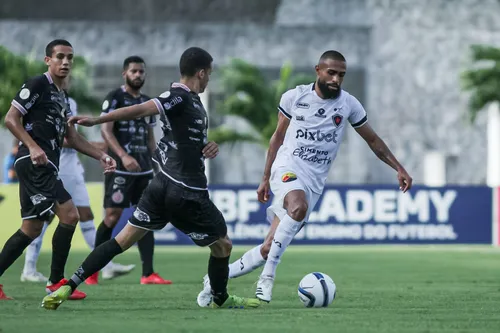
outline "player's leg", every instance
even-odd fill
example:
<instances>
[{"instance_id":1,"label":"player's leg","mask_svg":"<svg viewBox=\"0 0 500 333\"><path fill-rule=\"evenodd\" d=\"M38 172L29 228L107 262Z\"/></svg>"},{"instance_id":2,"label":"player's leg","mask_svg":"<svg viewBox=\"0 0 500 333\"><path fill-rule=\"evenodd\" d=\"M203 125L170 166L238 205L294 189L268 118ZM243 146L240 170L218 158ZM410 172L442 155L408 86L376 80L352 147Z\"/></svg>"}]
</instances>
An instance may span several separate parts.
<instances>
[{"instance_id":1,"label":"player's leg","mask_svg":"<svg viewBox=\"0 0 500 333\"><path fill-rule=\"evenodd\" d=\"M18 259L33 240L39 236L43 227L43 222L38 219L24 219L22 222L21 228L18 230L8 239L0 253L0 278L6 270ZM4 294L3 287L0 283L0 300L5 300L12 299Z\"/></svg>"},{"instance_id":2,"label":"player's leg","mask_svg":"<svg viewBox=\"0 0 500 333\"><path fill-rule=\"evenodd\" d=\"M25 254L25 262L23 270L20 278L21 282L47 282L49 278L45 276L37 270L37 263L41 250L43 239L45 233L47 228L51 222L55 215L51 214L49 220L44 222L42 230L40 234L27 248Z\"/></svg>"},{"instance_id":3,"label":"player's leg","mask_svg":"<svg viewBox=\"0 0 500 333\"><path fill-rule=\"evenodd\" d=\"M19 257L32 241L39 236L43 227L43 221L47 216L54 204L56 195L52 189L53 182L57 179L49 168L34 167L28 156L17 160L14 164L19 181L19 193L21 208L22 226L6 242L0 254L0 277ZM0 299L8 299L5 295L0 284Z\"/></svg>"},{"instance_id":4,"label":"player's leg","mask_svg":"<svg viewBox=\"0 0 500 333\"><path fill-rule=\"evenodd\" d=\"M282 255L300 229L307 215L309 207L307 193L303 190L292 190L285 195L284 200L284 207L287 213L281 218L275 233L268 253L268 257L261 275L258 282L256 292L256 297L263 301L270 302L272 297L272 290L276 273L276 269L280 262Z\"/></svg>"},{"instance_id":5,"label":"player's leg","mask_svg":"<svg viewBox=\"0 0 500 333\"><path fill-rule=\"evenodd\" d=\"M250 273L265 264L269 250L271 246L272 240L274 238L274 234L279 223L279 218L275 216L265 239L263 243L258 245L244 253L244 255L229 265L229 278L236 278ZM211 293L211 286L208 274L203 277L203 288L197 297L197 302L200 307L206 307L210 305L212 296Z\"/></svg>"},{"instance_id":6,"label":"player's leg","mask_svg":"<svg viewBox=\"0 0 500 333\"><path fill-rule=\"evenodd\" d=\"M113 229L119 221L124 209L130 207L131 195L133 192L133 181L135 177L122 175L114 173L105 175L105 195L104 199L105 217L97 229L95 240L95 247L111 239ZM102 269L102 279L110 279L130 273L135 266L128 266L116 265L111 262Z\"/></svg>"},{"instance_id":7,"label":"player's leg","mask_svg":"<svg viewBox=\"0 0 500 333\"><path fill-rule=\"evenodd\" d=\"M142 238L147 231L129 224L127 224L116 237L100 245L93 250L78 269L66 283L60 288L43 299L42 303L42 307L51 310L57 309L60 304L69 298L71 294L77 292L76 288L91 275L99 271L113 259L117 255L125 251Z\"/></svg>"},{"instance_id":8,"label":"player's leg","mask_svg":"<svg viewBox=\"0 0 500 333\"><path fill-rule=\"evenodd\" d=\"M155 243L154 232L150 231L144 235L144 237L137 242L137 244L142 264L142 275L140 281L141 284L171 284L172 280L167 280L162 277L156 272L154 271L153 264L154 251ZM145 176L135 177L132 193L131 202L133 206L137 205L143 192L153 178L153 174Z\"/></svg>"},{"instance_id":9,"label":"player's leg","mask_svg":"<svg viewBox=\"0 0 500 333\"><path fill-rule=\"evenodd\" d=\"M172 224L191 238L196 245L203 247L208 246L211 251L208 266L208 274L211 287L212 299L210 299L211 306L215 308L248 308L257 307L260 305L257 299L248 299L228 294L227 287L229 276L229 261L232 248L232 244L227 234L227 227L223 215L209 198L208 192L204 191L189 191L169 182L167 186L167 204L172 207L175 207L172 218Z\"/></svg>"}]
</instances>

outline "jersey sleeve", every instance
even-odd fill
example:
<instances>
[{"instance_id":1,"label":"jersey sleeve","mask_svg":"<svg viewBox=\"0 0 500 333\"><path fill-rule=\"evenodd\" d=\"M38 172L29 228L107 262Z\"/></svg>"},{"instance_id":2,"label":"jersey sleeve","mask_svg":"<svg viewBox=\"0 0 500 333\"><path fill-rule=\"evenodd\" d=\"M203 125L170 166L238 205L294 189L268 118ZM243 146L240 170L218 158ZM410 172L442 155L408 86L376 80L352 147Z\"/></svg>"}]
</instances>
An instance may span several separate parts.
<instances>
[{"instance_id":1,"label":"jersey sleeve","mask_svg":"<svg viewBox=\"0 0 500 333\"><path fill-rule=\"evenodd\" d=\"M350 123L353 128L358 128L364 125L367 121L367 114L364 108L360 102L355 97L351 95L350 98L350 107L351 111L348 119Z\"/></svg>"},{"instance_id":2,"label":"jersey sleeve","mask_svg":"<svg viewBox=\"0 0 500 333\"><path fill-rule=\"evenodd\" d=\"M293 103L295 99L296 95L296 89L292 89L287 91L282 95L278 108L279 112L280 112L286 117L289 119L293 118L292 117L292 111Z\"/></svg>"},{"instance_id":3,"label":"jersey sleeve","mask_svg":"<svg viewBox=\"0 0 500 333\"><path fill-rule=\"evenodd\" d=\"M170 91L166 91L158 97L152 99L156 106L160 114L164 113L167 114L171 114L175 112L180 109L185 99L186 98L179 94L173 93Z\"/></svg>"},{"instance_id":4,"label":"jersey sleeve","mask_svg":"<svg viewBox=\"0 0 500 333\"><path fill-rule=\"evenodd\" d=\"M116 91L111 91L105 98L102 105L102 110L101 115L107 114L118 108L118 101Z\"/></svg>"},{"instance_id":5,"label":"jersey sleeve","mask_svg":"<svg viewBox=\"0 0 500 333\"><path fill-rule=\"evenodd\" d=\"M11 104L13 106L17 109L24 115L28 113L38 102L43 93L43 85L42 78L36 77L25 82L12 101Z\"/></svg>"}]
</instances>

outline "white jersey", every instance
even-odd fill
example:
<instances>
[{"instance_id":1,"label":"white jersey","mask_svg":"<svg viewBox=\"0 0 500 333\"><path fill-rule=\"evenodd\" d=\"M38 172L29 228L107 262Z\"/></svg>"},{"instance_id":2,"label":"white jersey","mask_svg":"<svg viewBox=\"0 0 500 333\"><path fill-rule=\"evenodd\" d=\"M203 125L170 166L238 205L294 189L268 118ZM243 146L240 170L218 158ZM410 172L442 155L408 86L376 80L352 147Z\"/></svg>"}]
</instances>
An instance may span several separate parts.
<instances>
[{"instance_id":1,"label":"white jersey","mask_svg":"<svg viewBox=\"0 0 500 333\"><path fill-rule=\"evenodd\" d=\"M73 174L77 173L82 174L84 173L84 169L79 160L77 153L77 151L72 148L62 148L60 157L59 166L59 174ZM77 105L74 99L73 100L70 96L69 101L70 109L73 115L77 115Z\"/></svg>"},{"instance_id":2,"label":"white jersey","mask_svg":"<svg viewBox=\"0 0 500 333\"><path fill-rule=\"evenodd\" d=\"M283 93L278 110L291 120L282 145L278 150L277 155L272 167L273 170L287 168L301 178L313 192L321 194L323 190L330 167L336 156L348 122L355 128L363 126L367 120L366 112L360 102L353 96L343 90L337 99L321 99L314 90L314 83L307 85L302 85Z\"/></svg>"}]
</instances>

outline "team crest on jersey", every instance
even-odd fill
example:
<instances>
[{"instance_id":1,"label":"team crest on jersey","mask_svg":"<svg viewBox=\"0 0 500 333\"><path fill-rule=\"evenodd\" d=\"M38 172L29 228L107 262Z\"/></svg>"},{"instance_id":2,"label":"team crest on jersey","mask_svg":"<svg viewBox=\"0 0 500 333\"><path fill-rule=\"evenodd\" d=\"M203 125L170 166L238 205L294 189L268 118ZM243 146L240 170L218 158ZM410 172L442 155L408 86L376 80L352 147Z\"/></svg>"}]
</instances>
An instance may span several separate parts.
<instances>
[{"instance_id":1,"label":"team crest on jersey","mask_svg":"<svg viewBox=\"0 0 500 333\"><path fill-rule=\"evenodd\" d=\"M325 111L325 109L321 108L320 108L315 115L316 117L325 118L326 118Z\"/></svg>"},{"instance_id":2,"label":"team crest on jersey","mask_svg":"<svg viewBox=\"0 0 500 333\"><path fill-rule=\"evenodd\" d=\"M342 115L333 115L332 118L334 125L337 127L342 123L343 117Z\"/></svg>"},{"instance_id":3,"label":"team crest on jersey","mask_svg":"<svg viewBox=\"0 0 500 333\"><path fill-rule=\"evenodd\" d=\"M289 182L293 181L297 179L297 177L294 173L288 172L284 174L283 174L281 178L282 182Z\"/></svg>"}]
</instances>

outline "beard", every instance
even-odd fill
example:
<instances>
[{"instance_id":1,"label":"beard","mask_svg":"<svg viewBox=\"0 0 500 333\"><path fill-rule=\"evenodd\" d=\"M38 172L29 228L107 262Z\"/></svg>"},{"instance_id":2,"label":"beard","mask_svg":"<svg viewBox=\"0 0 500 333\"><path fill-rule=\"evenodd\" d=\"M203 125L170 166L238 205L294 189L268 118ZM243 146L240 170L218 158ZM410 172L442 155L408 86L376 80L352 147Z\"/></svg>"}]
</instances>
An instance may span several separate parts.
<instances>
[{"instance_id":1,"label":"beard","mask_svg":"<svg viewBox=\"0 0 500 333\"><path fill-rule=\"evenodd\" d=\"M329 85L325 82L324 82L319 79L318 79L316 83L317 84L319 89L325 98L330 99L334 99L338 97L340 95L341 91L341 87L340 84L337 88L337 90L333 90L329 89Z\"/></svg>"},{"instance_id":2,"label":"beard","mask_svg":"<svg viewBox=\"0 0 500 333\"><path fill-rule=\"evenodd\" d=\"M138 80L130 80L127 76L126 81L127 85L136 90L138 90L144 85L145 81L145 80L140 81Z\"/></svg>"}]
</instances>

